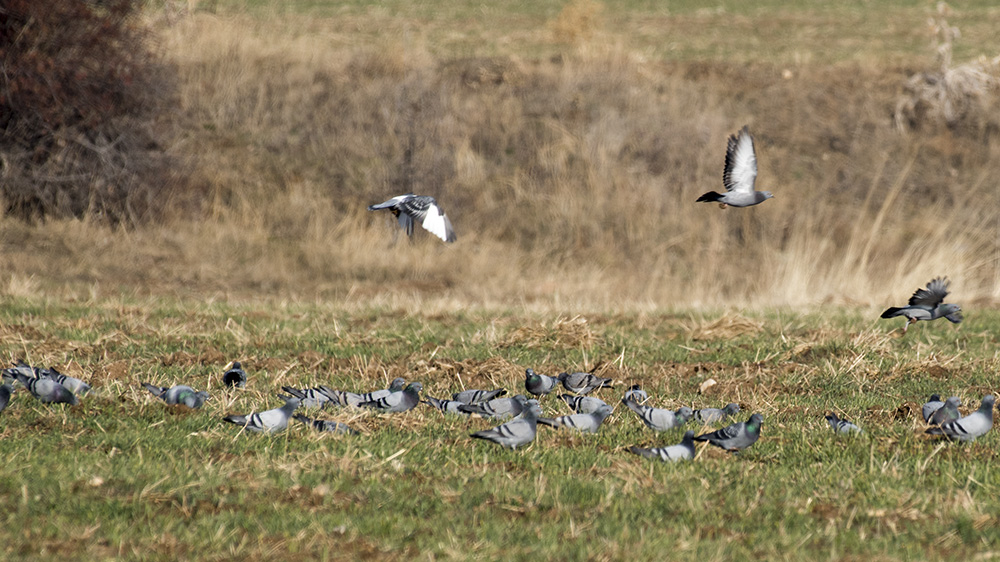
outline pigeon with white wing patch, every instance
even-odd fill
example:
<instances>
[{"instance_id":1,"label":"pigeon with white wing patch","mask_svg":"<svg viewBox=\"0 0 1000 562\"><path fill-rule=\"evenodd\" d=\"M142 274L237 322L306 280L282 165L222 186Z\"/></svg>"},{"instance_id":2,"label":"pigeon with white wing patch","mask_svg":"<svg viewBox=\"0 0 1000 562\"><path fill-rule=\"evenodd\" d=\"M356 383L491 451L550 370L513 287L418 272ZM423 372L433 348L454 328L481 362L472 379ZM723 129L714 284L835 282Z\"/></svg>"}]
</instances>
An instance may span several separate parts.
<instances>
[{"instance_id":1,"label":"pigeon with white wing patch","mask_svg":"<svg viewBox=\"0 0 1000 562\"><path fill-rule=\"evenodd\" d=\"M369 212L388 208L396 217L400 225L406 232L407 236L412 237L415 222L419 222L424 229L446 242L454 242L456 238L450 221L433 197L409 194L394 197L382 203L368 207Z\"/></svg>"},{"instance_id":2,"label":"pigeon with white wing patch","mask_svg":"<svg viewBox=\"0 0 1000 562\"><path fill-rule=\"evenodd\" d=\"M723 209L727 206L740 207L754 206L774 196L768 191L755 191L755 180L758 173L753 138L749 132L748 127L744 125L737 134L729 136L723 177L726 193L721 194L714 191L703 194L698 198L696 202L718 202Z\"/></svg>"}]
</instances>

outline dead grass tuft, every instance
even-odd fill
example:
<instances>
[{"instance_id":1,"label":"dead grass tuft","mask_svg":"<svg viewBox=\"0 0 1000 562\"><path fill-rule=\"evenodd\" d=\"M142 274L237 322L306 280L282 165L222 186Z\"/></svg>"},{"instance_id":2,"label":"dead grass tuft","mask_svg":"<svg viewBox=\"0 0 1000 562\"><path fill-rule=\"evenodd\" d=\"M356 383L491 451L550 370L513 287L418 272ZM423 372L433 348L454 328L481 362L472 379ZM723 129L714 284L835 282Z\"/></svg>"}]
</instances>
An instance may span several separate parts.
<instances>
[{"instance_id":1,"label":"dead grass tuft","mask_svg":"<svg viewBox=\"0 0 1000 562\"><path fill-rule=\"evenodd\" d=\"M561 43L568 43L573 44L590 39L597 31L601 23L601 19L604 9L603 4L594 0L569 0L563 7L555 19L549 22L548 26L552 33L554 40Z\"/></svg>"},{"instance_id":2,"label":"dead grass tuft","mask_svg":"<svg viewBox=\"0 0 1000 562\"><path fill-rule=\"evenodd\" d=\"M543 322L535 326L529 326L517 328L505 337L501 345L505 347L517 347L555 349L574 349L592 347L596 341L596 337L588 325L587 318L580 316L575 316L569 319L559 318L551 323Z\"/></svg>"},{"instance_id":3,"label":"dead grass tuft","mask_svg":"<svg viewBox=\"0 0 1000 562\"><path fill-rule=\"evenodd\" d=\"M765 328L763 322L747 318L741 315L729 313L711 321L697 321L688 326L688 333L690 338L695 341L712 341L736 338L740 336L758 334Z\"/></svg>"}]
</instances>

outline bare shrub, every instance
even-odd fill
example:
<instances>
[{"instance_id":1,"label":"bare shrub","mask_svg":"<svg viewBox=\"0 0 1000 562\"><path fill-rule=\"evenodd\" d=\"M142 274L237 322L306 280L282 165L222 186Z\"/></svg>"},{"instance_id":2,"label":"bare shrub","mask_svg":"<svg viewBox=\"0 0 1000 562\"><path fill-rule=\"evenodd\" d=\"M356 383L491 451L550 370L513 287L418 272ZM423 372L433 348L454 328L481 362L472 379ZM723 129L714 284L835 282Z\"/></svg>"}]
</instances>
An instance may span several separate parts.
<instances>
[{"instance_id":1,"label":"bare shrub","mask_svg":"<svg viewBox=\"0 0 1000 562\"><path fill-rule=\"evenodd\" d=\"M136 0L108 0L100 2L49 0L10 0L0 7L0 152L3 182L0 191L6 213L25 218L56 216L97 216L114 223L135 221L160 208L166 189L177 175L161 144L162 133L155 119L170 88L166 67L159 63L148 47L150 36L137 17L143 3Z\"/></svg>"}]
</instances>

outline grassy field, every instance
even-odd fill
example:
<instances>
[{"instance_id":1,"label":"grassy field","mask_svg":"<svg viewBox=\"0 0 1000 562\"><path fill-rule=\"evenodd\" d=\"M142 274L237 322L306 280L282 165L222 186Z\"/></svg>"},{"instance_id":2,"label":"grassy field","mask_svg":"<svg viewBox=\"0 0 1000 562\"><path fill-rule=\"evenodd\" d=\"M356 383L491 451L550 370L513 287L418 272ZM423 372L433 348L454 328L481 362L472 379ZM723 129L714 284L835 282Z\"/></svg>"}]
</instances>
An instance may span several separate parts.
<instances>
[{"instance_id":1,"label":"grassy field","mask_svg":"<svg viewBox=\"0 0 1000 562\"><path fill-rule=\"evenodd\" d=\"M782 312L736 315L655 312L575 317L524 309L427 314L412 308L341 307L298 303L207 303L123 299L80 302L5 298L0 316L4 354L60 368L90 381L96 389L76 407L44 406L19 391L2 417L3 514L6 557L264 559L431 559L436 558L581 559L743 558L964 559L993 557L1000 532L995 431L969 445L940 444L925 437L917 409L931 392L960 395L965 408L997 389L997 313L972 313L963 325L919 324L906 337L870 310L844 310L828 315ZM523 371L594 370L617 381L617 389L598 394L614 405L627 384L641 383L660 407L719 406L731 400L765 417L761 440L739 456L701 447L695 461L672 466L635 457L625 447L678 442L682 430L656 435L620 406L597 435L582 436L542 427L534 444L516 453L467 437L490 421L444 416L427 406L396 416L346 410L324 413L361 430L359 436L320 436L299 424L276 436L247 435L220 420L225 414L275 407L280 386L325 384L351 390L381 388L395 375L423 382L427 395L445 397L465 387L523 389ZM138 385L145 380L164 385L184 382L211 392L212 399L199 412L164 406ZM221 368L232 359L243 359L251 380L244 391L221 388ZM836 438L822 418L830 410L856 421L867 433L857 438ZM542 405L549 415L567 411L555 398L545 398ZM698 387L710 377L718 382L701 395Z\"/></svg>"}]
</instances>

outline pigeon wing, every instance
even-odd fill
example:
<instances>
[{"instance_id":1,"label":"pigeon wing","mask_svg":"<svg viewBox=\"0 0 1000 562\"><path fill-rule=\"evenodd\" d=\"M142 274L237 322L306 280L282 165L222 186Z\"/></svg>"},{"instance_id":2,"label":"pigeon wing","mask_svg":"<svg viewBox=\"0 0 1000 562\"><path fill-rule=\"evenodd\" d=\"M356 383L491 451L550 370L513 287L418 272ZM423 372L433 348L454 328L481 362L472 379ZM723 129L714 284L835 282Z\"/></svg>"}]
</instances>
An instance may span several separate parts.
<instances>
[{"instance_id":1,"label":"pigeon wing","mask_svg":"<svg viewBox=\"0 0 1000 562\"><path fill-rule=\"evenodd\" d=\"M750 193L754 191L755 180L757 173L757 165L752 137L746 125L735 135L729 136L724 173L724 186L729 192Z\"/></svg>"},{"instance_id":2,"label":"pigeon wing","mask_svg":"<svg viewBox=\"0 0 1000 562\"><path fill-rule=\"evenodd\" d=\"M948 293L948 287L950 283L946 278L939 278L934 279L927 284L926 288L921 288L915 291L909 300L909 305L934 309L944 300Z\"/></svg>"}]
</instances>

